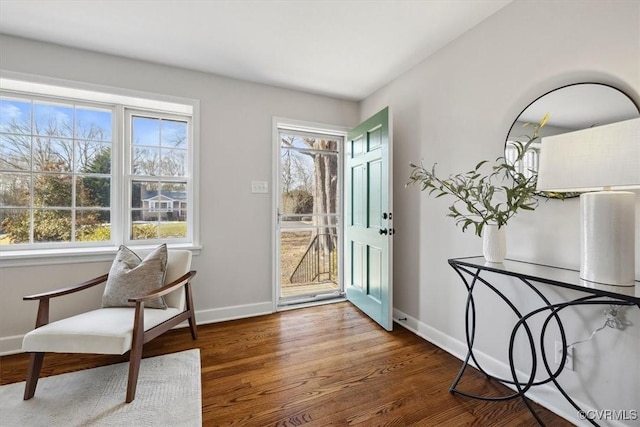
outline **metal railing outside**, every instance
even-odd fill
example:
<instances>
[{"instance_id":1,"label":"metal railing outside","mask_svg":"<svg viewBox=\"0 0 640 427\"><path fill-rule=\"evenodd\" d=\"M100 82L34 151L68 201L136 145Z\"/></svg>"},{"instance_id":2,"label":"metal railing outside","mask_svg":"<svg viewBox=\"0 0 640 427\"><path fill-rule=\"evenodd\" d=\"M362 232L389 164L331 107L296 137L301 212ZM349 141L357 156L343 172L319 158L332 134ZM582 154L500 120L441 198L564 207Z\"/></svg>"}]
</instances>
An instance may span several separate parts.
<instances>
[{"instance_id":1,"label":"metal railing outside","mask_svg":"<svg viewBox=\"0 0 640 427\"><path fill-rule=\"evenodd\" d=\"M313 239L290 277L290 283L308 283L337 280L337 234L318 234Z\"/></svg>"}]
</instances>

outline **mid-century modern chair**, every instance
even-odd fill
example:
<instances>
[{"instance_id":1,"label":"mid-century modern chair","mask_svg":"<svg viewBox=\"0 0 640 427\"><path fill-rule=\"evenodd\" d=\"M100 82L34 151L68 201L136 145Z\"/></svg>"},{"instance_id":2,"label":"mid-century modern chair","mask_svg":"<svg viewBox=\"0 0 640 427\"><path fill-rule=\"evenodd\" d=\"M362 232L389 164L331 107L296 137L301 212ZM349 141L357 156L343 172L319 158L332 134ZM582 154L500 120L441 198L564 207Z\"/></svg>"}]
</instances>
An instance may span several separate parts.
<instances>
[{"instance_id":1,"label":"mid-century modern chair","mask_svg":"<svg viewBox=\"0 0 640 427\"><path fill-rule=\"evenodd\" d=\"M121 355L130 350L128 381L126 396L126 403L134 401L142 352L143 344L151 340L184 321L188 320L192 338L197 340L197 332L190 283L196 272L190 270L192 254L187 250L168 250L166 260L165 286L143 295L127 299L134 306L101 308L57 321L49 323L49 299L66 295L92 287L107 281L109 273L73 286L49 292L24 297L23 300L38 300L39 304L35 329L25 335L23 342L23 351L30 353L30 357L24 396L25 401L33 397L43 362L45 352L68 353L115 354ZM145 303L156 301L162 296L166 303L167 309L149 308L145 307Z\"/></svg>"}]
</instances>

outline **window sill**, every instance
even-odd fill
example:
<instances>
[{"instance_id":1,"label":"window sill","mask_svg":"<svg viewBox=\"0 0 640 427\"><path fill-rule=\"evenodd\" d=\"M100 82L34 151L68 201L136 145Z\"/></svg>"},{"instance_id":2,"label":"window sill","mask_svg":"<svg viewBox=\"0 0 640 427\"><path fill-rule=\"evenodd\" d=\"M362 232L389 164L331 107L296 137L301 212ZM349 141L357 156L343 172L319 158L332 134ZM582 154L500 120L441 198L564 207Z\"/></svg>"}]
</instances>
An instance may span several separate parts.
<instances>
[{"instance_id":1,"label":"window sill","mask_svg":"<svg viewBox=\"0 0 640 427\"><path fill-rule=\"evenodd\" d=\"M8 251L0 251L0 267L16 267L46 265L61 264L70 264L112 261L119 247L94 247L92 248L44 249L34 250ZM183 244L169 244L168 249L184 249L191 250L194 255L200 255L201 245ZM128 246L134 251L138 250L153 249L158 245L140 245L138 246Z\"/></svg>"}]
</instances>

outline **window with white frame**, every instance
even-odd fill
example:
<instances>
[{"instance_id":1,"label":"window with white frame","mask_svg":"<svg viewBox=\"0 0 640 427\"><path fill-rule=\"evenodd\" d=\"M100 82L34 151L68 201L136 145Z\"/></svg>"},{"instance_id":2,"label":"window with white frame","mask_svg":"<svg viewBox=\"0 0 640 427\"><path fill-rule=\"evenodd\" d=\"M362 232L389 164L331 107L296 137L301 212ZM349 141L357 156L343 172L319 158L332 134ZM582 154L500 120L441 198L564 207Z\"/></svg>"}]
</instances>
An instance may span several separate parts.
<instances>
[{"instance_id":1,"label":"window with white frame","mask_svg":"<svg viewBox=\"0 0 640 427\"><path fill-rule=\"evenodd\" d=\"M175 104L158 102L163 108L157 108L152 100L135 99L101 94L94 99L86 94L79 98L3 90L0 95L0 247L3 251L48 249L61 247L116 246L121 244L194 243L193 188L193 106L181 105L173 110L165 107ZM107 102L115 99L123 102Z\"/></svg>"},{"instance_id":2,"label":"window with white frame","mask_svg":"<svg viewBox=\"0 0 640 427\"><path fill-rule=\"evenodd\" d=\"M521 173L526 178L532 177L538 169L539 156L540 152L541 144L537 142L532 143L526 153L523 155L521 160L517 160L519 155L517 148L513 141L507 141L505 152L505 158L508 164L512 165L517 173Z\"/></svg>"},{"instance_id":3,"label":"window with white frame","mask_svg":"<svg viewBox=\"0 0 640 427\"><path fill-rule=\"evenodd\" d=\"M188 199L189 178L188 169L188 146L190 122L188 118L157 114L153 115L138 111L127 111L125 128L130 140L130 159L128 163L128 190L130 190L130 240L163 239L168 238L185 240L188 236L188 210L183 210L173 213L173 201L184 202Z\"/></svg>"}]
</instances>

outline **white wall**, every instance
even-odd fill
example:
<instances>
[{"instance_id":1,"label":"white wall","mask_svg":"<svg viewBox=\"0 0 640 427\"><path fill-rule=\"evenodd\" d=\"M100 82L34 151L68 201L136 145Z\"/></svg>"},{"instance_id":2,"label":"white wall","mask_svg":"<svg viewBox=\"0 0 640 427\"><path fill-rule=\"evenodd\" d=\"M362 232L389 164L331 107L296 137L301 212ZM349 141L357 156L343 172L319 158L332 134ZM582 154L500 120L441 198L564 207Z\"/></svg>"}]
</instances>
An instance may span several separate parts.
<instances>
[{"instance_id":1,"label":"white wall","mask_svg":"<svg viewBox=\"0 0 640 427\"><path fill-rule=\"evenodd\" d=\"M211 321L272 311L272 194L251 194L250 180L272 181L272 120L274 116L350 127L357 123L358 103L228 79L216 76L4 36L0 37L3 70L51 77L55 78L196 99L200 99L200 207L202 252L193 260L193 267L199 272L194 281L194 303L198 312L198 322ZM0 353L21 348L21 335L33 328L37 303L22 301L22 296L76 283L108 271L109 262L94 264L73 264L19 268L2 268L0 275ZM83 310L91 298L85 296L52 303L52 318Z\"/></svg>"},{"instance_id":2,"label":"white wall","mask_svg":"<svg viewBox=\"0 0 640 427\"><path fill-rule=\"evenodd\" d=\"M466 294L462 283L447 263L448 258L481 254L481 241L471 231L463 234L446 215L450 200L430 198L415 187L403 188L410 171L409 163L423 161L428 167L436 161L441 174L467 171L482 159L494 159L502 154L506 134L514 119L527 104L547 91L569 83L591 81L611 84L627 93L640 104L640 3L636 1L529 1L517 0L361 103L361 119L366 118L388 104L392 109L394 121L394 225L397 231L394 243L394 304L397 316L408 317L407 326L460 356L464 355L464 328L463 317ZM633 326L623 331L608 329L598 333L592 341L576 346L576 372L564 372L561 379L567 390L587 407L603 409L640 410L640 309L632 307L625 311ZM579 268L578 199L543 202L535 212L519 214L508 226L508 257L517 259L573 268ZM479 325L477 347L485 356L489 367L506 375L507 343L514 317L502 308L500 301L485 293L477 299ZM568 341L583 339L603 323L602 308L585 307L567 312ZM536 398L575 420L576 411L560 398L544 390ZM498 280L510 296L529 308L535 301L514 281ZM553 301L575 298L584 294L542 287ZM637 276L640 280L640 200L639 196L636 247ZM526 370L526 346L518 345L518 366Z\"/></svg>"}]
</instances>

